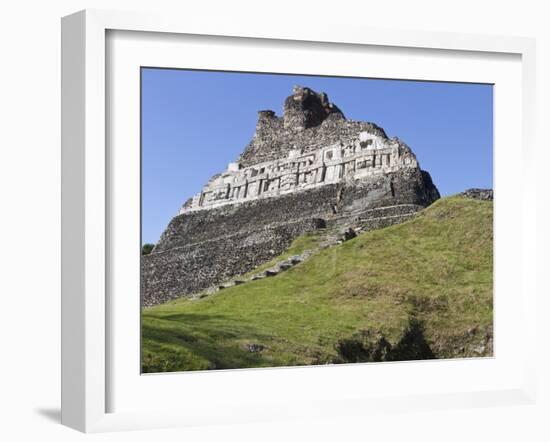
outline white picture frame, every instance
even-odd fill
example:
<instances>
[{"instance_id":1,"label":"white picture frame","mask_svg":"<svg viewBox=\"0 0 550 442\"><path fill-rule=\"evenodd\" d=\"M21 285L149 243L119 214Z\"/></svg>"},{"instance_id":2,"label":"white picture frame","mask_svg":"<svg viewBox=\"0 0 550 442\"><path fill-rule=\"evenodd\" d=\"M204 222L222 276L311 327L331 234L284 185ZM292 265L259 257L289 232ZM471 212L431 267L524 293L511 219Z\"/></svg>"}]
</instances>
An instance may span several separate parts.
<instances>
[{"instance_id":1,"label":"white picture frame","mask_svg":"<svg viewBox=\"0 0 550 442\"><path fill-rule=\"evenodd\" d=\"M536 155L534 134L535 90L535 44L533 39L408 31L394 32L369 28L352 28L341 26L320 27L277 23L271 27L243 22L218 22L191 17L177 18L120 12L87 10L63 18L62 25L62 368L62 423L85 432L209 424L219 422L248 422L301 417L345 415L384 410L390 412L409 410L534 403L536 392L535 323L537 295L535 283L535 208L536 196L533 173ZM224 413L222 408L228 406L221 397L219 412L200 407L194 412L169 405L160 409L113 410L108 396L114 388L111 373L114 356L109 337L115 320L108 295L110 284L108 276L109 245L117 229L108 228L114 200L110 195L107 121L109 117L107 72L108 56L107 34L112 31L153 33L157 36L211 36L275 42L337 45L341 48L374 47L383 52L392 48L430 50L434 57L448 53L471 54L480 60L491 54L511 55L519 60L521 72L519 99L521 122L517 133L523 187L516 190L523 209L516 220L521 224L521 237L517 239L518 254L508 265L516 265L521 276L515 281L521 289L519 300L524 347L518 361L513 381L486 389L477 386L450 393L438 384L433 390L421 395L417 392L382 394L375 397L360 393L351 396L335 392L325 397L307 398L287 404L275 401L271 407L254 403L253 394L243 396L234 407L235 413ZM186 381L219 385L246 383L248 376L252 383L281 382L281 373L290 382L305 382L317 368L311 367L303 369L259 370L237 370L230 372L185 374ZM399 372L403 364L374 364L370 370ZM367 369L363 363L346 370L346 376L357 376ZM164 377L162 388L174 388L176 378ZM405 369L415 373L419 370L410 363ZM484 368L478 365L469 367L473 373ZM498 242L494 252L499 260ZM469 368L457 365L457 371Z\"/></svg>"}]
</instances>

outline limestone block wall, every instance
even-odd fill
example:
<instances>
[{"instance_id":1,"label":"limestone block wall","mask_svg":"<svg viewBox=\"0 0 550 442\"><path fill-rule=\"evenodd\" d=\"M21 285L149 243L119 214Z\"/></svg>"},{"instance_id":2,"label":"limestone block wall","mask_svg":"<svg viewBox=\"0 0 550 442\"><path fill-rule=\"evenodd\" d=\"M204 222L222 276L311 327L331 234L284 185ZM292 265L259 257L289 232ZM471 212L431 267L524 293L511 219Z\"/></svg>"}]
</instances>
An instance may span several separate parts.
<instances>
[{"instance_id":1,"label":"limestone block wall","mask_svg":"<svg viewBox=\"0 0 550 442\"><path fill-rule=\"evenodd\" d=\"M293 239L303 233L317 229L324 225L317 219L305 219L295 222L281 223L268 226L263 226L255 230L244 230L219 238L215 238L192 244L180 246L157 252L142 257L141 270L142 274L141 283L142 305L149 306L169 301L178 297L199 292L207 288L225 281L236 275L244 274L279 255L288 248Z\"/></svg>"},{"instance_id":2,"label":"limestone block wall","mask_svg":"<svg viewBox=\"0 0 550 442\"><path fill-rule=\"evenodd\" d=\"M349 211L360 210L371 208L407 204L417 204L425 207L440 197L439 193L428 173L417 168L412 169L404 169L397 172L376 177L347 186L343 192L340 205Z\"/></svg>"},{"instance_id":3,"label":"limestone block wall","mask_svg":"<svg viewBox=\"0 0 550 442\"><path fill-rule=\"evenodd\" d=\"M289 194L274 198L249 201L242 204L226 205L222 207L207 210L190 212L174 217L161 237L154 251L159 252L172 248L224 237L243 231L253 231L259 228L277 223L293 222L302 219L325 218L331 213L336 200L338 186L334 184L305 192L299 195Z\"/></svg>"}]
</instances>

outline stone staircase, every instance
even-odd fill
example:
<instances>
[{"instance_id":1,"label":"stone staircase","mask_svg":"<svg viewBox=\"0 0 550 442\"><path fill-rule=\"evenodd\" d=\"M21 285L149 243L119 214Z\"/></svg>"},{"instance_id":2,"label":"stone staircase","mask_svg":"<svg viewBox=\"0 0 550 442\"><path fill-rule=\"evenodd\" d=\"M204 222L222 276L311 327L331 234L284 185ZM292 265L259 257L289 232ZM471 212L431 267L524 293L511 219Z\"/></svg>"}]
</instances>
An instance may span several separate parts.
<instances>
[{"instance_id":1,"label":"stone staircase","mask_svg":"<svg viewBox=\"0 0 550 442\"><path fill-rule=\"evenodd\" d=\"M318 229L319 234L325 237L315 249L307 250L300 254L283 259L267 269L245 276L237 277L207 289L189 298L191 300L197 300L231 287L253 281L275 276L305 261L319 251L337 245L354 238L359 234L401 223L414 218L423 207L416 205L400 205L360 211L354 214L332 219L327 222L327 227Z\"/></svg>"},{"instance_id":2,"label":"stone staircase","mask_svg":"<svg viewBox=\"0 0 550 442\"><path fill-rule=\"evenodd\" d=\"M244 284L244 283L257 280L275 276L282 272L286 271L306 260L319 249L315 249L313 250L307 250L300 254L289 257L278 262L274 265L262 271L249 276L232 279L216 286L211 287L200 293L189 298L191 300L201 299L207 296L233 286Z\"/></svg>"}]
</instances>

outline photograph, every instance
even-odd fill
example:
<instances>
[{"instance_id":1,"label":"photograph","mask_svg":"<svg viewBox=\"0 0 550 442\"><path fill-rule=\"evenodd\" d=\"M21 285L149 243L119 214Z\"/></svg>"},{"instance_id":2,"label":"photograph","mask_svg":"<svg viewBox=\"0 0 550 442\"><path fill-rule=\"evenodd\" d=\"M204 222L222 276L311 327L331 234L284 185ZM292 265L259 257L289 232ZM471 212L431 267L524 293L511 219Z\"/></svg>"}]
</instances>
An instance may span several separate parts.
<instances>
[{"instance_id":1,"label":"photograph","mask_svg":"<svg viewBox=\"0 0 550 442\"><path fill-rule=\"evenodd\" d=\"M252 72L237 72L141 67L141 300L141 373L156 373L444 359L493 357L493 84Z\"/></svg>"}]
</instances>

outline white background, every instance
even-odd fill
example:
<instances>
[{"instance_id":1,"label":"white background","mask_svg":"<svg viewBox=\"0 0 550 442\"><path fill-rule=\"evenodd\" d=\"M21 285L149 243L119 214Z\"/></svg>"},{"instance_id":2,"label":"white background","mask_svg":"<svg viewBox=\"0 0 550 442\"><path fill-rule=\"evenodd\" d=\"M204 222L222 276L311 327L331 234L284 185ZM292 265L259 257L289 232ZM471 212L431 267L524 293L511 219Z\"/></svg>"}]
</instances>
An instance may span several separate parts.
<instances>
[{"instance_id":1,"label":"white background","mask_svg":"<svg viewBox=\"0 0 550 442\"><path fill-rule=\"evenodd\" d=\"M303 2L279 0L271 2L219 1L183 2L126 0L50 1L21 1L3 5L0 14L2 68L0 72L0 165L1 212L0 227L2 245L0 295L2 301L0 363L0 437L4 440L81 440L88 436L98 440L240 440L342 440L348 439L404 440L549 440L550 393L549 326L544 321L550 310L548 298L540 299L539 348L541 353L539 406L506 407L490 409L408 413L333 420L176 430L167 430L85 436L59 425L60 255L59 249L60 229L60 17L85 7L161 11L165 8L179 14L201 14L248 16L251 20L292 21L298 25L303 19L326 27L331 22L380 27L533 36L538 38L539 143L546 143L542 133L550 119L549 85L541 80L550 79L550 15L543 8L544 2L443 1L326 1ZM541 245L539 259L541 278L548 265L548 234L542 227L549 224L548 209L540 210L539 237ZM539 162L539 193L550 190L543 167L549 161L548 146L540 144L542 155ZM540 278L541 293L548 293L548 284Z\"/></svg>"}]
</instances>

